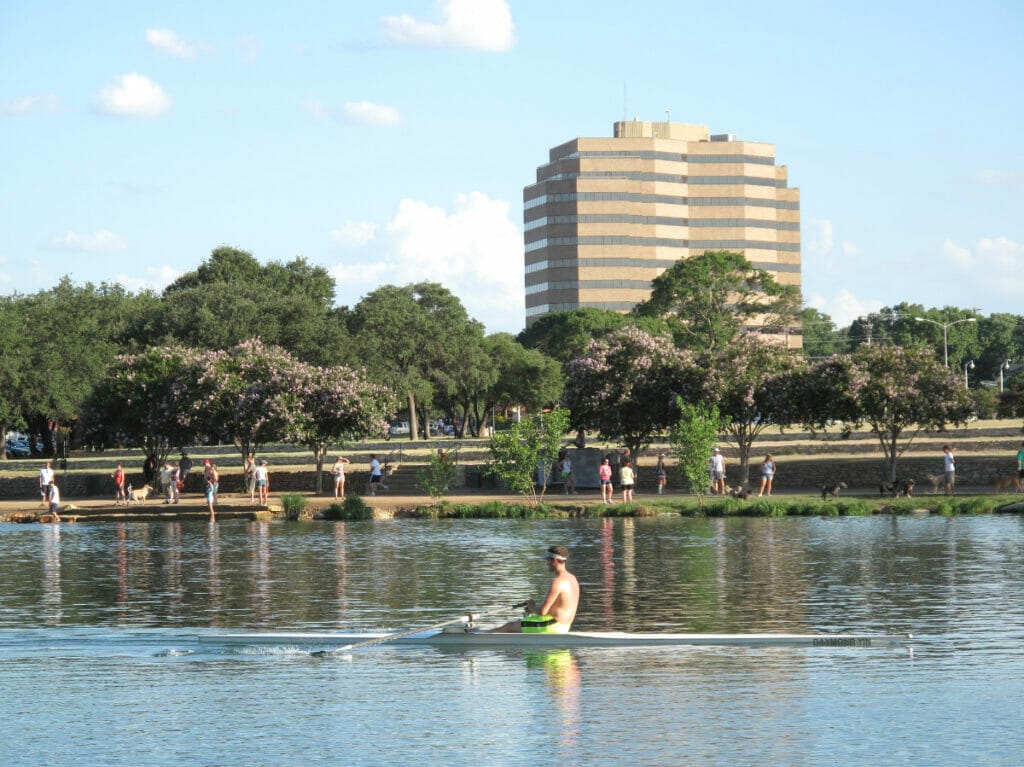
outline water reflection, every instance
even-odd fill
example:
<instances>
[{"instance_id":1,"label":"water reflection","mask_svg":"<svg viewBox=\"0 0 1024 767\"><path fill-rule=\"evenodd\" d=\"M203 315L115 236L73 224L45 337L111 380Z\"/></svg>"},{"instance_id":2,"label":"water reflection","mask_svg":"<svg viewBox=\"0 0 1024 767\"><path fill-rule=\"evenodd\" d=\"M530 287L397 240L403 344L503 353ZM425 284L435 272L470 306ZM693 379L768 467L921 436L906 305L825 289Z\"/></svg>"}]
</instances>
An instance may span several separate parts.
<instances>
[{"instance_id":1,"label":"water reflection","mask_svg":"<svg viewBox=\"0 0 1024 767\"><path fill-rule=\"evenodd\" d=\"M528 668L541 668L545 674L547 684L553 703L553 710L558 714L558 721L554 723L558 736L558 752L554 763L562 763L568 760L576 753L582 726L581 701L581 679L578 661L570 650L553 650L549 651L523 653Z\"/></svg>"},{"instance_id":2,"label":"water reflection","mask_svg":"<svg viewBox=\"0 0 1024 767\"><path fill-rule=\"evenodd\" d=\"M59 624L63 617L63 598L61 556L61 524L45 524L41 526L42 542L42 577L41 581L43 617L46 622L55 625Z\"/></svg>"}]
</instances>

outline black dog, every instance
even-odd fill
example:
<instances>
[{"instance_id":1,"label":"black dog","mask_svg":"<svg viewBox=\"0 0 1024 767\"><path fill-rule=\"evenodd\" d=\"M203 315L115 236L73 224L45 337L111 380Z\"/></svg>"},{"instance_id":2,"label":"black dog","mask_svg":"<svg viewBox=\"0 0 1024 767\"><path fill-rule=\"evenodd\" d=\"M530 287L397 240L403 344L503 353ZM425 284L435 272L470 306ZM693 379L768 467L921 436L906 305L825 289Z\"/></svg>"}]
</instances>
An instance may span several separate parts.
<instances>
[{"instance_id":1,"label":"black dog","mask_svg":"<svg viewBox=\"0 0 1024 767\"><path fill-rule=\"evenodd\" d=\"M913 498L913 489L916 483L914 479L904 480L897 480L891 483L883 482L879 485L880 495L892 494L896 498L902 497Z\"/></svg>"},{"instance_id":2,"label":"black dog","mask_svg":"<svg viewBox=\"0 0 1024 767\"><path fill-rule=\"evenodd\" d=\"M837 499L839 495L840 489L848 487L845 482L841 481L837 483L829 483L823 484L821 488L822 496L822 500L833 499Z\"/></svg>"},{"instance_id":3,"label":"black dog","mask_svg":"<svg viewBox=\"0 0 1024 767\"><path fill-rule=\"evenodd\" d=\"M738 499L747 500L751 494L749 490L746 489L742 486L737 486L736 488L730 491L730 495L734 498Z\"/></svg>"}]
</instances>

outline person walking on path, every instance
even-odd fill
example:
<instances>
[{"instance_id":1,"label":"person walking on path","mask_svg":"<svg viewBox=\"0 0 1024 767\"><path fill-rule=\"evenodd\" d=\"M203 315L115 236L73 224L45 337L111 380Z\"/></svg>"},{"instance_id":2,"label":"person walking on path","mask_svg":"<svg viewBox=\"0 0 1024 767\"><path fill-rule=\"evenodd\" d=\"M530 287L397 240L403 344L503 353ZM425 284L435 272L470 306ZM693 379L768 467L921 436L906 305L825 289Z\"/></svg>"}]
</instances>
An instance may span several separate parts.
<instances>
[{"instance_id":1,"label":"person walking on path","mask_svg":"<svg viewBox=\"0 0 1024 767\"><path fill-rule=\"evenodd\" d=\"M1021 447L1017 452L1016 456L1017 464L1017 468L1018 486L1024 486L1024 442Z\"/></svg>"},{"instance_id":2,"label":"person walking on path","mask_svg":"<svg viewBox=\"0 0 1024 767\"><path fill-rule=\"evenodd\" d=\"M560 462L560 467L561 477L563 482L566 495L578 493L575 489L572 462L567 451L562 456Z\"/></svg>"},{"instance_id":3,"label":"person walking on path","mask_svg":"<svg viewBox=\"0 0 1024 767\"><path fill-rule=\"evenodd\" d=\"M375 454L370 454L370 461L369 495L375 496L377 489L388 490L388 486L383 483L383 471L382 466Z\"/></svg>"},{"instance_id":4,"label":"person walking on path","mask_svg":"<svg viewBox=\"0 0 1024 767\"><path fill-rule=\"evenodd\" d=\"M115 483L115 505L127 505L127 495L126 490L125 477L122 464L118 463L112 477Z\"/></svg>"},{"instance_id":5,"label":"person walking on path","mask_svg":"<svg viewBox=\"0 0 1024 767\"><path fill-rule=\"evenodd\" d=\"M180 501L180 492L182 484L180 466L172 463L170 475L170 494L172 504L178 504Z\"/></svg>"},{"instance_id":6,"label":"person walking on path","mask_svg":"<svg viewBox=\"0 0 1024 767\"><path fill-rule=\"evenodd\" d=\"M259 504L262 506L267 506L269 501L269 474L266 460L261 460L259 465L254 469L254 477L255 485L259 498Z\"/></svg>"},{"instance_id":7,"label":"person walking on path","mask_svg":"<svg viewBox=\"0 0 1024 767\"><path fill-rule=\"evenodd\" d=\"M334 499L343 499L345 494L345 464L351 463L348 459L341 456L338 456L332 468L332 474L334 482Z\"/></svg>"},{"instance_id":8,"label":"person walking on path","mask_svg":"<svg viewBox=\"0 0 1024 767\"><path fill-rule=\"evenodd\" d=\"M620 469L620 483L622 488L623 498L623 503L631 503L633 499L633 491L635 476L631 461L626 457Z\"/></svg>"},{"instance_id":9,"label":"person walking on path","mask_svg":"<svg viewBox=\"0 0 1024 767\"><path fill-rule=\"evenodd\" d=\"M610 463L610 459L606 456L603 460L599 468L599 478L603 500L605 504L611 504L613 491L612 480L612 468Z\"/></svg>"},{"instance_id":10,"label":"person walking on path","mask_svg":"<svg viewBox=\"0 0 1024 767\"><path fill-rule=\"evenodd\" d=\"M709 466L712 484L712 493L726 495L726 467L724 457L718 447L713 449L712 457L709 460Z\"/></svg>"},{"instance_id":11,"label":"person walking on path","mask_svg":"<svg viewBox=\"0 0 1024 767\"><path fill-rule=\"evenodd\" d=\"M758 495L760 496L764 495L771 496L773 479L776 471L776 466L771 455L767 455L761 466L761 483Z\"/></svg>"},{"instance_id":12,"label":"person walking on path","mask_svg":"<svg viewBox=\"0 0 1024 767\"><path fill-rule=\"evenodd\" d=\"M655 474L657 482L657 494L663 494L667 483L667 471L665 461L665 453L660 451L655 468Z\"/></svg>"},{"instance_id":13,"label":"person walking on path","mask_svg":"<svg viewBox=\"0 0 1024 767\"><path fill-rule=\"evenodd\" d=\"M256 464L254 454L249 454L246 460L244 467L245 486L250 495L250 503L255 503L256 499Z\"/></svg>"},{"instance_id":14,"label":"person walking on path","mask_svg":"<svg viewBox=\"0 0 1024 767\"><path fill-rule=\"evenodd\" d=\"M951 495L955 494L955 458L951 446L943 445L944 461L944 490L946 495Z\"/></svg>"}]
</instances>

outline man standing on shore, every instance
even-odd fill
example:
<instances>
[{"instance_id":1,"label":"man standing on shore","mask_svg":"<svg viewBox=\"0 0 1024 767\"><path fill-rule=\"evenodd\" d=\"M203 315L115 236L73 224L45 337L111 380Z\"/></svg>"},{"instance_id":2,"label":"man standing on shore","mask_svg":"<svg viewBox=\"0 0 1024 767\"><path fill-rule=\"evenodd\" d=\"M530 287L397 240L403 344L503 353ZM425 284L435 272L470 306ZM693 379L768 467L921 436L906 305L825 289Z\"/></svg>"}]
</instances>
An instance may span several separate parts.
<instances>
[{"instance_id":1,"label":"man standing on shore","mask_svg":"<svg viewBox=\"0 0 1024 767\"><path fill-rule=\"evenodd\" d=\"M955 459L950 445L943 446L944 460L944 490L946 495L953 495L955 491Z\"/></svg>"},{"instance_id":2,"label":"man standing on shore","mask_svg":"<svg viewBox=\"0 0 1024 767\"><path fill-rule=\"evenodd\" d=\"M529 599L526 606L526 615L521 619L511 621L493 631L497 633L565 633L569 631L577 611L580 593L578 581L574 575L567 570L568 550L563 546L550 546L546 553L545 558L548 568L554 575L545 598L539 609L535 600Z\"/></svg>"}]
</instances>

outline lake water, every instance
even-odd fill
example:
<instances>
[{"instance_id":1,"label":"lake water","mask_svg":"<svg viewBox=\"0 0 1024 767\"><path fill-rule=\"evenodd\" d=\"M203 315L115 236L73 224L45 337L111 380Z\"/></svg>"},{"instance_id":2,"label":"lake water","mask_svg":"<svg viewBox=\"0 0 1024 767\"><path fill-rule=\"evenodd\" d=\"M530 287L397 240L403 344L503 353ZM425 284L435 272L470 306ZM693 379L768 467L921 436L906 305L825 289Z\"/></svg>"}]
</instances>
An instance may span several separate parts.
<instances>
[{"instance_id":1,"label":"lake water","mask_svg":"<svg viewBox=\"0 0 1024 767\"><path fill-rule=\"evenodd\" d=\"M1017 516L704 520L683 519L314 523L0 525L0 765L162 765L746 765L1007 765L1024 764L1024 520ZM736 632L913 632L913 648L841 648L769 649L717 648L452 651L385 644L322 660L296 649L200 645L194 636L215 629L397 631L444 621L462 612L542 595L547 583L541 552L554 542L566 544L585 594L575 628L598 630Z\"/></svg>"}]
</instances>

